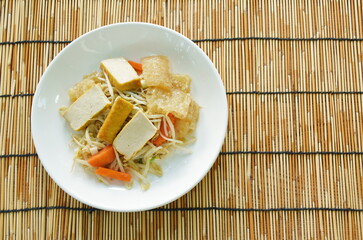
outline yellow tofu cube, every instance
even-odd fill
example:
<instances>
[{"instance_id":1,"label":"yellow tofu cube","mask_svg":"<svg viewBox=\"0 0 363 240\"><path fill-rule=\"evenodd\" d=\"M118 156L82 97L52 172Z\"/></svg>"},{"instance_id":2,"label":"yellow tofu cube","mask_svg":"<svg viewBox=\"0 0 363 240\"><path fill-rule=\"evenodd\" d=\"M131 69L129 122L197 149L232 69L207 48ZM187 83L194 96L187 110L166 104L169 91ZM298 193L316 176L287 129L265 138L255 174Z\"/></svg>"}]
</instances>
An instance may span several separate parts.
<instances>
[{"instance_id":1,"label":"yellow tofu cube","mask_svg":"<svg viewBox=\"0 0 363 240\"><path fill-rule=\"evenodd\" d=\"M65 112L63 116L70 124L73 129L77 131L83 129L92 119L94 117L104 109L110 105L110 102L105 95L102 90L99 84L97 84L77 99Z\"/></svg>"},{"instance_id":2,"label":"yellow tofu cube","mask_svg":"<svg viewBox=\"0 0 363 240\"><path fill-rule=\"evenodd\" d=\"M105 71L112 85L118 89L120 91L124 91L132 89L136 89L141 87L140 78L137 73L133 68L128 62L127 60L121 57L119 58L109 59L101 61L101 63L100 68Z\"/></svg>"},{"instance_id":3,"label":"yellow tofu cube","mask_svg":"<svg viewBox=\"0 0 363 240\"><path fill-rule=\"evenodd\" d=\"M138 111L135 115L123 128L114 140L113 145L116 150L125 157L126 160L130 159L134 154L144 146L147 142L149 140L154 136L157 131L157 129L147 117L142 112Z\"/></svg>"},{"instance_id":4,"label":"yellow tofu cube","mask_svg":"<svg viewBox=\"0 0 363 240\"><path fill-rule=\"evenodd\" d=\"M111 144L120 130L121 130L123 124L133 108L133 105L120 97L116 97L114 104L112 106L110 111L105 120L98 133L97 138Z\"/></svg>"}]
</instances>

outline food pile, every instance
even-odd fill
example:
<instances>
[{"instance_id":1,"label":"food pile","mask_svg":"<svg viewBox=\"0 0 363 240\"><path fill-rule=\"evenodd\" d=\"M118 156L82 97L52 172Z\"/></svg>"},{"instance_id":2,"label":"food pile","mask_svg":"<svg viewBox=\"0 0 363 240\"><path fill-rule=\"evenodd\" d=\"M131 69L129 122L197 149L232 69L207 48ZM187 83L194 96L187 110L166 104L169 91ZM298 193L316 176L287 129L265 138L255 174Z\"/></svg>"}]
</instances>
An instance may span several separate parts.
<instances>
[{"instance_id":1,"label":"food pile","mask_svg":"<svg viewBox=\"0 0 363 240\"><path fill-rule=\"evenodd\" d=\"M168 58L164 56L150 56L141 59L141 63L129 61L122 57L103 60L100 64L100 71L89 74L69 90L70 106L61 108L60 112L73 130L78 131L72 137L75 148L75 163L81 164L87 172L91 173L101 181L107 184L113 179L124 181L126 187L130 188L134 185L132 180L137 179L145 190L149 188L150 183L147 177L149 173L162 177L162 170L159 164L161 160L171 152L178 148L185 150L185 146L195 141L193 136L198 120L200 107L192 98L190 92L191 78L187 75L173 74L170 69L170 64Z\"/></svg>"}]
</instances>

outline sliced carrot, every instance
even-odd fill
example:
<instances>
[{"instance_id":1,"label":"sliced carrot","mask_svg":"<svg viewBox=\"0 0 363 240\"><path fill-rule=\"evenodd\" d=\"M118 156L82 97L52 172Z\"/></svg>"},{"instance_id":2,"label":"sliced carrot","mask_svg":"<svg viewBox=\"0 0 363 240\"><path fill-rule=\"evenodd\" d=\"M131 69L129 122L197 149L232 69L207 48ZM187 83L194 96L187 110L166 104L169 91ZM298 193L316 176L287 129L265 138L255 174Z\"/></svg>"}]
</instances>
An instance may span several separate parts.
<instances>
[{"instance_id":1,"label":"sliced carrot","mask_svg":"<svg viewBox=\"0 0 363 240\"><path fill-rule=\"evenodd\" d=\"M95 167L102 167L113 162L114 161L116 157L114 149L112 146L113 145L109 145L97 153L88 158L88 163L91 165Z\"/></svg>"},{"instance_id":2,"label":"sliced carrot","mask_svg":"<svg viewBox=\"0 0 363 240\"><path fill-rule=\"evenodd\" d=\"M166 140L165 138L164 138L160 135L159 135L154 139L152 140L152 144L156 145L154 146L159 146L163 144Z\"/></svg>"},{"instance_id":3,"label":"sliced carrot","mask_svg":"<svg viewBox=\"0 0 363 240\"><path fill-rule=\"evenodd\" d=\"M170 138L170 126L168 125L166 126L167 132L168 133L165 133L165 129L164 124L165 121L162 121L159 130L161 134L159 134L156 138L151 141L155 146L159 146L163 144L166 140L162 135L166 136L166 137ZM169 113L168 116L173 124L175 124L175 116L174 118L173 114Z\"/></svg>"},{"instance_id":4,"label":"sliced carrot","mask_svg":"<svg viewBox=\"0 0 363 240\"><path fill-rule=\"evenodd\" d=\"M142 64L131 61L128 61L131 66L138 72L142 72Z\"/></svg>"},{"instance_id":5,"label":"sliced carrot","mask_svg":"<svg viewBox=\"0 0 363 240\"><path fill-rule=\"evenodd\" d=\"M124 181L130 181L131 179L131 175L127 173L117 171L105 168L100 167L98 168L97 168L95 173L99 175L108 177L119 180Z\"/></svg>"}]
</instances>

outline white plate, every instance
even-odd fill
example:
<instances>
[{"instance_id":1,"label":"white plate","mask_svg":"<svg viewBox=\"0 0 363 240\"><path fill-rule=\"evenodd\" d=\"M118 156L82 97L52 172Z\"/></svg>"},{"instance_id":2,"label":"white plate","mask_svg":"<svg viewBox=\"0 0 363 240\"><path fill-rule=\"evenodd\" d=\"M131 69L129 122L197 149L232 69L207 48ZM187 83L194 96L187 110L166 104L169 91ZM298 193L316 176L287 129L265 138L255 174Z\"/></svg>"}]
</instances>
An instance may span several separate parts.
<instances>
[{"instance_id":1,"label":"white plate","mask_svg":"<svg viewBox=\"0 0 363 240\"><path fill-rule=\"evenodd\" d=\"M172 30L156 25L144 23L120 23L102 27L85 34L71 43L60 52L49 65L42 77L37 87L32 106L31 125L33 139L39 157L44 167L53 180L66 192L81 202L99 209L114 211L139 211L151 209L164 205L180 197L192 189L207 173L216 159L223 143L227 126L227 104L225 90L219 75L213 64L205 53L191 41L182 35ZM126 190L123 186L115 185L107 186L97 181L94 176L90 176L79 167L72 171L74 150L69 146L73 132L59 113L59 108L70 104L67 91L85 75L99 69L100 60L115 57L122 56L128 59L138 61L142 57L152 55L166 55L170 60L173 72L187 74L192 77L192 96L201 107L200 116L196 132L197 141L188 147L192 150L191 154L176 153L163 161L164 176L160 177L151 177L151 187L146 191L142 191L137 182L132 190Z\"/></svg>"}]
</instances>

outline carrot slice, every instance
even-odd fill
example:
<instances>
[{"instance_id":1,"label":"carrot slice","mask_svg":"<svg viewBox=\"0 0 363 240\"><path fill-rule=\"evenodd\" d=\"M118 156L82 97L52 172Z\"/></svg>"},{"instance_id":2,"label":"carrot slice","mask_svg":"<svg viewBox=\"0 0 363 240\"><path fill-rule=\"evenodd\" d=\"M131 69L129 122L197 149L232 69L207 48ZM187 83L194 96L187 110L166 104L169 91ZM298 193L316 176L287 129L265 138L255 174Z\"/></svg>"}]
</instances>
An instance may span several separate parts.
<instances>
[{"instance_id":1,"label":"carrot slice","mask_svg":"<svg viewBox=\"0 0 363 240\"><path fill-rule=\"evenodd\" d=\"M166 140L162 135L166 136L166 137L170 138L170 126L168 125L166 126L167 132L168 133L165 133L165 129L164 124L165 121L162 121L159 130L161 134L159 134L156 138L151 141L155 146L159 146L163 144ZM168 116L173 124L175 124L175 116L174 118L173 114L169 113Z\"/></svg>"},{"instance_id":2,"label":"carrot slice","mask_svg":"<svg viewBox=\"0 0 363 240\"><path fill-rule=\"evenodd\" d=\"M131 66L138 72L142 72L142 64L131 61L128 61Z\"/></svg>"},{"instance_id":3,"label":"carrot slice","mask_svg":"<svg viewBox=\"0 0 363 240\"><path fill-rule=\"evenodd\" d=\"M91 165L95 167L102 167L113 162L114 161L116 157L114 149L112 146L113 145L109 145L97 153L88 158L88 163Z\"/></svg>"},{"instance_id":4,"label":"carrot slice","mask_svg":"<svg viewBox=\"0 0 363 240\"><path fill-rule=\"evenodd\" d=\"M105 168L99 167L101 168L97 168L95 173L99 175L108 177L119 180L124 181L130 181L131 179L131 175L127 173L117 171Z\"/></svg>"},{"instance_id":5,"label":"carrot slice","mask_svg":"<svg viewBox=\"0 0 363 240\"><path fill-rule=\"evenodd\" d=\"M152 143L156 146L158 147L159 146L163 144L166 140L165 138L164 138L160 135L159 135L154 139L153 138Z\"/></svg>"}]
</instances>

